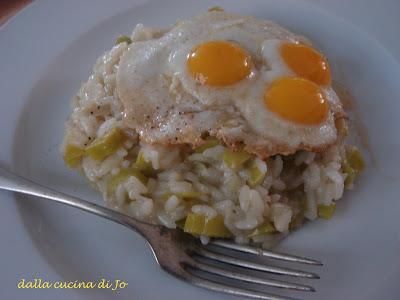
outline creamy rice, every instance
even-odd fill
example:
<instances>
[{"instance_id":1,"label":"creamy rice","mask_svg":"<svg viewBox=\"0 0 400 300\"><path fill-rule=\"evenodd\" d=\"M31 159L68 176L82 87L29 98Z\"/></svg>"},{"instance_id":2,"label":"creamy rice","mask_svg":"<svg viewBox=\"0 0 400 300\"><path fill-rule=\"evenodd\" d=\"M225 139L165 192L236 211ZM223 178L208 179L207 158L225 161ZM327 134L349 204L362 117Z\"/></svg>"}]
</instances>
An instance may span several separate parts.
<instances>
[{"instance_id":1,"label":"creamy rice","mask_svg":"<svg viewBox=\"0 0 400 300\"><path fill-rule=\"evenodd\" d=\"M117 128L122 132L123 137L115 151L103 159L97 160L84 152L74 164L103 195L109 206L142 220L160 224L173 229L183 222L189 213L205 216L206 220L222 216L224 225L238 242L245 243L251 240L269 246L272 240L278 239L301 225L304 221L317 219L320 207L330 207L342 197L347 175L342 165L346 158L346 147L341 139L321 154L303 151L285 157L278 155L271 157L265 161L253 157L236 169L229 166L224 158L224 153L229 150L222 144L217 144L202 151L193 151L188 146L177 147L143 144L133 130L124 127L122 120L123 108L116 91L116 73L120 57L127 50L128 44L124 42L118 44L98 59L89 78L82 86L72 101L72 113L67 123L63 151L66 151L68 145L72 145L78 149L85 149ZM134 40L142 40L151 38L160 33L139 25L130 37ZM126 176L121 176L123 170L130 170L136 166L139 154L147 167L140 172L146 177L144 181L128 172ZM263 179L256 184L251 184L251 168L256 168ZM265 223L272 227L272 232L264 232L260 229L265 228ZM201 242L208 242L208 236L201 236ZM351 187L350 181L346 186Z\"/></svg>"}]
</instances>

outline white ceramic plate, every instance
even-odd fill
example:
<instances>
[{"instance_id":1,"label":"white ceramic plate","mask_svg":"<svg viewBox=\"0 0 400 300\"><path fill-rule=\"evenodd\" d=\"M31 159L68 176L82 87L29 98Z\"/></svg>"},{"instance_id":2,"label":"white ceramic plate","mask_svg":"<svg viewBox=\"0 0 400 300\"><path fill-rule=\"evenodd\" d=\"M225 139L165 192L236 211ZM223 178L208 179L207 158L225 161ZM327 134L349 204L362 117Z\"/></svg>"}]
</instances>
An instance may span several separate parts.
<instances>
[{"instance_id":1,"label":"white ceramic plate","mask_svg":"<svg viewBox=\"0 0 400 300\"><path fill-rule=\"evenodd\" d=\"M306 2L298 1L237 0L217 1L60 1L37 1L0 30L0 86L1 90L0 113L0 164L36 181L57 189L95 201L100 201L100 197L88 187L78 174L65 168L58 151L63 133L63 124L69 112L69 99L87 77L96 58L112 45L117 34L129 34L136 23L141 22L151 26L165 26L180 18L194 15L216 4L223 6L226 10L275 20L294 31L307 35L324 51L332 62L334 78L348 88L358 103L356 111L363 123L369 141L368 168L357 183L355 190L347 193L338 206L337 215L330 221L316 221L291 236L278 247L283 251L320 258L325 265L318 270L322 278L314 283L318 291L312 295L303 295L308 299L398 299L400 271L400 203L399 199L400 173L399 169L400 137L398 131L400 127L400 65L389 53L396 53L400 45L389 36L379 36L379 41L388 41L389 51L369 35L348 22L364 26L366 31L374 34L378 23L390 32L397 33L391 27L394 21L378 10L386 5L377 6L377 13L381 18L372 23L368 15L374 16L374 11L367 11L364 19L357 9L351 15L351 6L330 4L315 0ZM79 211L42 201L36 201L1 192L0 225L1 246L0 267L0 299L108 299L112 296L116 299L233 299L228 296L209 292L183 283L166 274L158 268L149 249L140 237L124 228ZM126 289L116 292L100 290L25 290L17 289L17 282L23 278L30 280L37 278L50 281L64 280L71 281L78 280L121 279L130 283ZM329 12L316 7L315 3L345 16L350 22L339 19ZM393 15L393 8L400 7L392 3L386 15ZM364 3L356 0L360 8Z\"/></svg>"}]
</instances>

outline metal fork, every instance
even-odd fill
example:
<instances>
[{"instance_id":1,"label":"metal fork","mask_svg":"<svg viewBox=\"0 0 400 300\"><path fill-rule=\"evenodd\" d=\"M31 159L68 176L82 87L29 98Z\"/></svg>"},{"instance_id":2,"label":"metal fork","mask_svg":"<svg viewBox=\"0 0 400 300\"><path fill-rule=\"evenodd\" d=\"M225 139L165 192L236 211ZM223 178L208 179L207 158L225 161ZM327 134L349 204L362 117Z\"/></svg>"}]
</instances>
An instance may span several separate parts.
<instances>
[{"instance_id":1,"label":"metal fork","mask_svg":"<svg viewBox=\"0 0 400 300\"><path fill-rule=\"evenodd\" d=\"M179 279L207 289L234 295L267 300L288 300L293 298L253 290L247 287L237 287L222 281L228 279L241 283L257 284L262 287L274 287L302 291L316 291L313 287L301 284L273 279L268 279L259 275L263 272L304 278L320 278L314 273L275 266L265 263L255 262L244 258L241 254L246 253L252 256L257 255L276 260L313 265L323 265L319 261L292 255L278 253L248 246L236 244L227 240L211 240L208 246L202 246L195 238L176 229L168 229L162 226L141 222L128 216L107 208L78 198L61 193L18 176L0 168L0 189L36 196L81 209L123 225L137 232L146 239L152 250L157 263L166 271ZM212 279L208 276L202 276L198 273L212 274ZM224 254L217 250L234 253L230 255ZM229 265L235 266L234 270L228 267ZM208 262L203 262L205 257ZM252 269L252 273L246 272ZM214 279L214 276L222 280Z\"/></svg>"}]
</instances>

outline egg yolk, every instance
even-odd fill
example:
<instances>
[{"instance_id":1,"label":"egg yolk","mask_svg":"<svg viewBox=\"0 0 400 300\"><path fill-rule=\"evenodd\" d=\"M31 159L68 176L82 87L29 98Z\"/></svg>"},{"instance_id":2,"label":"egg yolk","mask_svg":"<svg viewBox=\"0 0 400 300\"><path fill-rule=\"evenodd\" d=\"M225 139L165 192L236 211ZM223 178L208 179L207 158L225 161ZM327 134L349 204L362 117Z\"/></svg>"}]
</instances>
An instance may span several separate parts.
<instances>
[{"instance_id":1,"label":"egg yolk","mask_svg":"<svg viewBox=\"0 0 400 300\"><path fill-rule=\"evenodd\" d=\"M328 113L328 104L321 90L318 85L311 81L300 77L283 77L272 82L270 86L266 88L264 96L265 104L269 110L274 112L284 119L300 124L307 125L316 125L321 123L326 120Z\"/></svg>"},{"instance_id":2,"label":"egg yolk","mask_svg":"<svg viewBox=\"0 0 400 300\"><path fill-rule=\"evenodd\" d=\"M286 63L298 76L303 77L312 81L320 85L329 85L331 81L330 68L328 63L326 59L323 55L312 48L308 46L300 44L288 43L282 44L280 49L281 55Z\"/></svg>"},{"instance_id":3,"label":"egg yolk","mask_svg":"<svg viewBox=\"0 0 400 300\"><path fill-rule=\"evenodd\" d=\"M238 82L250 75L252 66L251 57L244 49L233 43L225 41L211 41L199 45L194 48L189 55L187 60L187 64L189 72L199 83L217 87L224 87Z\"/></svg>"}]
</instances>

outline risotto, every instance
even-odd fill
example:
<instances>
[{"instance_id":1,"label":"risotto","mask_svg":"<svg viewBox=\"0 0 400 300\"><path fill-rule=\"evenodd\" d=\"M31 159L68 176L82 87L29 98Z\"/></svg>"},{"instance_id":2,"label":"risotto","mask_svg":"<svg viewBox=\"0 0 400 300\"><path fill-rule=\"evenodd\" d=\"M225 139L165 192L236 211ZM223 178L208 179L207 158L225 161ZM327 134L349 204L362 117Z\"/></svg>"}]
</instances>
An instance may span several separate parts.
<instances>
[{"instance_id":1,"label":"risotto","mask_svg":"<svg viewBox=\"0 0 400 300\"><path fill-rule=\"evenodd\" d=\"M336 119L337 139L322 150L315 151L300 148L292 153L283 152L270 155L258 155L243 147L238 147L209 132L201 135L203 143L153 143L143 137L140 130L126 124L124 103L120 99L116 82L117 73L121 59L132 44L161 37L164 31L150 29L138 24L130 37L120 37L114 47L98 59L89 78L81 87L72 100L72 112L66 124L64 143L62 149L66 165L79 170L102 195L109 206L141 220L163 225L169 228L181 228L186 232L199 237L204 244L212 237L231 238L240 243L256 242L268 247L272 240L279 239L302 225L306 221L318 218L330 219L334 213L337 202L343 195L345 189L352 188L354 179L365 166L360 153L356 148L345 143L347 128L345 118Z\"/></svg>"}]
</instances>

